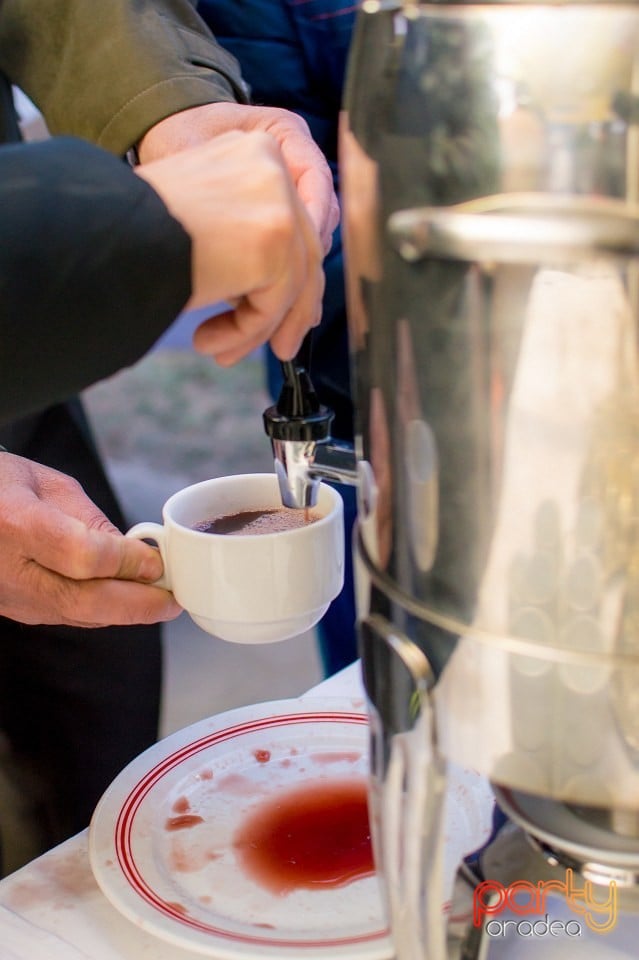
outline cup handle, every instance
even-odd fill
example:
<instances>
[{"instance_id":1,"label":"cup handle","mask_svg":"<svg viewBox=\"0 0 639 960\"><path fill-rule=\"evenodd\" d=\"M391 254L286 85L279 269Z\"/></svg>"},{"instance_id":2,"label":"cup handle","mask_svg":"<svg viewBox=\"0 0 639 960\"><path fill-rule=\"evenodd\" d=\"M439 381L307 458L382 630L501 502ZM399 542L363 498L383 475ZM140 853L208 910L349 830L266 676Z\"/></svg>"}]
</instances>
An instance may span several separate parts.
<instances>
[{"instance_id":1,"label":"cup handle","mask_svg":"<svg viewBox=\"0 0 639 960\"><path fill-rule=\"evenodd\" d=\"M126 537L144 540L148 539L153 540L157 543L162 559L164 567L163 575L152 584L172 592L172 587L169 580L167 569L165 539L165 529L163 525L155 522L142 522L135 525L126 532Z\"/></svg>"}]
</instances>

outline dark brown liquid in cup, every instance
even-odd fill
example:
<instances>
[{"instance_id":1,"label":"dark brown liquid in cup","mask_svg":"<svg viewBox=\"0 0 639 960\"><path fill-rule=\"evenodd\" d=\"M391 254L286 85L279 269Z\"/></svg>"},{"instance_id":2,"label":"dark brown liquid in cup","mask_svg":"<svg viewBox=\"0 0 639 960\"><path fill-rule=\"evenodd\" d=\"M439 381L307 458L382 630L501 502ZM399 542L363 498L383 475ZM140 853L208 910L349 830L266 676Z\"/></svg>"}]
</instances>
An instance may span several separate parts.
<instances>
[{"instance_id":1,"label":"dark brown liquid in cup","mask_svg":"<svg viewBox=\"0 0 639 960\"><path fill-rule=\"evenodd\" d=\"M284 532L308 526L320 518L316 512L306 509L298 509L282 507L268 509L248 510L216 517L200 521L193 525L193 529L206 533L229 535L245 535L268 534L279 532Z\"/></svg>"}]
</instances>

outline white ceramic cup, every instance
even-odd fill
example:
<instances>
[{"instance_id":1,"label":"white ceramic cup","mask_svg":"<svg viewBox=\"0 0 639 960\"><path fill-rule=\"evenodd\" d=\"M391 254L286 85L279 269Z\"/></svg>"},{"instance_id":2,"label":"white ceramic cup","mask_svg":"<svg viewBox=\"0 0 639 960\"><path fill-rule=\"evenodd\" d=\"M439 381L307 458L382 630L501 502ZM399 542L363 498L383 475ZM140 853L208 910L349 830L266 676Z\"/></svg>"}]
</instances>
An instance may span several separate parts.
<instances>
[{"instance_id":1,"label":"white ceramic cup","mask_svg":"<svg viewBox=\"0 0 639 960\"><path fill-rule=\"evenodd\" d=\"M184 488L170 497L163 507L163 523L144 522L131 527L126 536L157 541L164 565L164 575L157 583L172 591L177 601L204 631L228 641L242 643L260 643L277 641L298 635L318 622L342 588L344 571L343 501L333 488L320 484L317 504L311 511L320 518L305 526L285 531L243 535L208 533L193 529L193 525L212 518L250 510L265 510L282 506L276 474L247 474L212 479Z\"/></svg>"}]
</instances>

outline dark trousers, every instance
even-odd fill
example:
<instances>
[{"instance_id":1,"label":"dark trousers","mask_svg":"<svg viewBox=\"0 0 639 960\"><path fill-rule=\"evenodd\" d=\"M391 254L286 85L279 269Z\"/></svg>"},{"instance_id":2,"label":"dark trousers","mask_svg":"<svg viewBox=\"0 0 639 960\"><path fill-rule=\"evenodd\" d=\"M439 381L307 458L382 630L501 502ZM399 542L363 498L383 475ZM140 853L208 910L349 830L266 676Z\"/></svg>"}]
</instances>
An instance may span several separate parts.
<instances>
[{"instance_id":1,"label":"dark trousers","mask_svg":"<svg viewBox=\"0 0 639 960\"><path fill-rule=\"evenodd\" d=\"M19 790L31 795L25 798L34 811L34 828L40 834L42 851L88 826L95 803L117 773L133 758L157 739L161 688L161 639L159 626L145 626L86 629L67 627L25 626L0 617L0 728L8 742L8 767ZM74 400L0 429L0 442L11 451L76 477L87 494L120 529L126 529L126 522L103 469L80 404Z\"/></svg>"}]
</instances>

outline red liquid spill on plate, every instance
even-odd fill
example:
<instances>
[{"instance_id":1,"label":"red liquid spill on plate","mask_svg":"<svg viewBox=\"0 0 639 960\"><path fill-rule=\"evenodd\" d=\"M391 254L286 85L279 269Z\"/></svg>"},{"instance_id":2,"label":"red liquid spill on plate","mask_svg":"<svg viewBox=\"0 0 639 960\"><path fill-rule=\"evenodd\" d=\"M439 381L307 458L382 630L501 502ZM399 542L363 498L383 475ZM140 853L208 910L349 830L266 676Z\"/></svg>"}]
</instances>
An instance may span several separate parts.
<instances>
[{"instance_id":1,"label":"red liquid spill on plate","mask_svg":"<svg viewBox=\"0 0 639 960\"><path fill-rule=\"evenodd\" d=\"M295 889L323 889L339 887L375 873L371 842L367 803L367 781L363 778L350 778L339 780L317 780L270 797L248 816L234 836L234 847L242 866L255 882L277 894L285 894Z\"/></svg>"},{"instance_id":2,"label":"red liquid spill on plate","mask_svg":"<svg viewBox=\"0 0 639 960\"><path fill-rule=\"evenodd\" d=\"M204 822L201 816L193 814L182 814L174 817L168 818L165 824L165 829L169 831L174 831L178 830L189 829L199 824Z\"/></svg>"}]
</instances>

